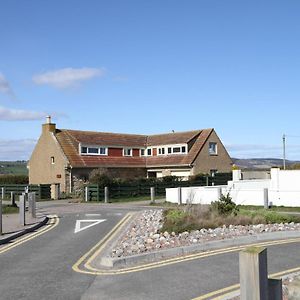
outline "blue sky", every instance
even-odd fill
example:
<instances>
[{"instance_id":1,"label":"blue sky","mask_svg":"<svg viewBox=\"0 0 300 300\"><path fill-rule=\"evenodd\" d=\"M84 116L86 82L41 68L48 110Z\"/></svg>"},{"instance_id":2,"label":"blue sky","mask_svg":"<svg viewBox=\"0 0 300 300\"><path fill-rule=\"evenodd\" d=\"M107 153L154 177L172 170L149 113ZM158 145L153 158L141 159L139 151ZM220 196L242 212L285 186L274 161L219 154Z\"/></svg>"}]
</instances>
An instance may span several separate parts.
<instances>
[{"instance_id":1,"label":"blue sky","mask_svg":"<svg viewBox=\"0 0 300 300\"><path fill-rule=\"evenodd\" d=\"M0 160L28 159L41 131L41 125L46 114L51 114L58 128L149 134L214 127L232 157L282 157L282 134L287 133L287 159L300 159L300 139L298 118L300 106L299 96L300 62L300 1L233 1L227 0L163 1L147 0L127 1L75 1L32 1L2 0L0 12L0 130Z\"/></svg>"}]
</instances>

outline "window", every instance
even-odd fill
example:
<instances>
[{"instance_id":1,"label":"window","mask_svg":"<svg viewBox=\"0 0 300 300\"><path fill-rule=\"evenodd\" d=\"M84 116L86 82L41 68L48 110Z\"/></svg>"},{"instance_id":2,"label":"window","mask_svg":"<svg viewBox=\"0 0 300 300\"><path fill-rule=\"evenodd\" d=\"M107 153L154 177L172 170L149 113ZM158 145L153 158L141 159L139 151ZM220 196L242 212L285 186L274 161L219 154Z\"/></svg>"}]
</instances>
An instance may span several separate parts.
<instances>
[{"instance_id":1,"label":"window","mask_svg":"<svg viewBox=\"0 0 300 300\"><path fill-rule=\"evenodd\" d=\"M209 145L209 154L212 155L216 155L217 153L217 143L213 142L210 142Z\"/></svg>"},{"instance_id":2,"label":"window","mask_svg":"<svg viewBox=\"0 0 300 300\"><path fill-rule=\"evenodd\" d=\"M107 148L103 147L100 147L99 149L100 155L107 155Z\"/></svg>"},{"instance_id":3,"label":"window","mask_svg":"<svg viewBox=\"0 0 300 300\"><path fill-rule=\"evenodd\" d=\"M140 149L140 154L141 156L145 156L145 149Z\"/></svg>"},{"instance_id":4,"label":"window","mask_svg":"<svg viewBox=\"0 0 300 300\"><path fill-rule=\"evenodd\" d=\"M99 152L99 148L89 147L88 149L88 153L91 154L98 154Z\"/></svg>"},{"instance_id":5,"label":"window","mask_svg":"<svg viewBox=\"0 0 300 300\"><path fill-rule=\"evenodd\" d=\"M181 148L179 147L174 147L173 149L173 153L180 153L181 152Z\"/></svg>"},{"instance_id":6,"label":"window","mask_svg":"<svg viewBox=\"0 0 300 300\"><path fill-rule=\"evenodd\" d=\"M184 153L186 153L186 146L182 146L181 148L181 152Z\"/></svg>"},{"instance_id":7,"label":"window","mask_svg":"<svg viewBox=\"0 0 300 300\"><path fill-rule=\"evenodd\" d=\"M87 152L87 147L81 147L81 153L86 154Z\"/></svg>"},{"instance_id":8,"label":"window","mask_svg":"<svg viewBox=\"0 0 300 300\"><path fill-rule=\"evenodd\" d=\"M51 164L55 164L55 159L53 155L51 158Z\"/></svg>"},{"instance_id":9,"label":"window","mask_svg":"<svg viewBox=\"0 0 300 300\"><path fill-rule=\"evenodd\" d=\"M152 150L153 149L149 148L147 150L147 155L150 156L152 155Z\"/></svg>"},{"instance_id":10,"label":"window","mask_svg":"<svg viewBox=\"0 0 300 300\"><path fill-rule=\"evenodd\" d=\"M164 155L165 153L165 148L158 148L158 154L160 155Z\"/></svg>"},{"instance_id":11,"label":"window","mask_svg":"<svg viewBox=\"0 0 300 300\"><path fill-rule=\"evenodd\" d=\"M107 155L108 153L108 148L106 147L94 147L82 146L80 150L81 154L86 155Z\"/></svg>"},{"instance_id":12,"label":"window","mask_svg":"<svg viewBox=\"0 0 300 300\"><path fill-rule=\"evenodd\" d=\"M124 148L123 151L123 155L126 156L132 156L132 148Z\"/></svg>"},{"instance_id":13,"label":"window","mask_svg":"<svg viewBox=\"0 0 300 300\"><path fill-rule=\"evenodd\" d=\"M170 147L168 147L168 154L171 154L172 152L172 148Z\"/></svg>"},{"instance_id":14,"label":"window","mask_svg":"<svg viewBox=\"0 0 300 300\"><path fill-rule=\"evenodd\" d=\"M213 169L211 170L210 171L210 175L213 177L217 174L218 170L214 169Z\"/></svg>"}]
</instances>

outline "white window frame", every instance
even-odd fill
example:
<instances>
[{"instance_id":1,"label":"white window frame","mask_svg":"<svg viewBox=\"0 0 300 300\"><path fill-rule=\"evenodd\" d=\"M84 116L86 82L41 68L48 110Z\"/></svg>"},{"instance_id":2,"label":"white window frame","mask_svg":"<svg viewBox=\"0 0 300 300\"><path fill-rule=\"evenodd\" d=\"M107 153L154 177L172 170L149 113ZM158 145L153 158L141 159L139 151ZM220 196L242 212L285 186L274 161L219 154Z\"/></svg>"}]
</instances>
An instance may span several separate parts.
<instances>
[{"instance_id":1,"label":"white window frame","mask_svg":"<svg viewBox=\"0 0 300 300\"><path fill-rule=\"evenodd\" d=\"M123 148L123 156L129 156L129 157L133 155L133 149L131 148ZM127 154L126 151L128 151L129 149L130 154Z\"/></svg>"},{"instance_id":2,"label":"white window frame","mask_svg":"<svg viewBox=\"0 0 300 300\"><path fill-rule=\"evenodd\" d=\"M51 156L50 160L52 165L56 164L55 163L55 157L53 156Z\"/></svg>"},{"instance_id":3,"label":"white window frame","mask_svg":"<svg viewBox=\"0 0 300 300\"><path fill-rule=\"evenodd\" d=\"M218 155L218 149L217 142L209 142L209 150L208 148L209 155ZM215 145L214 149L215 147L215 150L214 151L210 151L213 149L211 149L211 145Z\"/></svg>"},{"instance_id":4,"label":"white window frame","mask_svg":"<svg viewBox=\"0 0 300 300\"><path fill-rule=\"evenodd\" d=\"M79 149L80 155L86 155L103 156L107 156L108 154L108 147L104 146L86 145L79 144ZM89 153L89 148L94 148L98 149L98 153ZM82 147L86 147L87 149L87 153L82 153ZM104 153L100 153L102 148L103 150L104 148Z\"/></svg>"},{"instance_id":5,"label":"white window frame","mask_svg":"<svg viewBox=\"0 0 300 300\"><path fill-rule=\"evenodd\" d=\"M146 151L146 156L153 156L153 148L147 148ZM151 152L151 154L148 154L148 150L152 151Z\"/></svg>"},{"instance_id":6,"label":"white window frame","mask_svg":"<svg viewBox=\"0 0 300 300\"><path fill-rule=\"evenodd\" d=\"M140 148L140 156L142 157L146 156L146 149L144 148ZM144 154L142 154L142 149L144 152Z\"/></svg>"},{"instance_id":7,"label":"white window frame","mask_svg":"<svg viewBox=\"0 0 300 300\"><path fill-rule=\"evenodd\" d=\"M166 145L158 147L157 148L157 154L158 156L171 155L184 155L188 154L188 145L186 144L174 144L172 145ZM180 151L174 153L173 150L175 148L180 148ZM159 154L159 149L164 149L164 154ZM185 147L186 152L182 152L182 147ZM171 148L171 153L168 153L168 149Z\"/></svg>"}]
</instances>

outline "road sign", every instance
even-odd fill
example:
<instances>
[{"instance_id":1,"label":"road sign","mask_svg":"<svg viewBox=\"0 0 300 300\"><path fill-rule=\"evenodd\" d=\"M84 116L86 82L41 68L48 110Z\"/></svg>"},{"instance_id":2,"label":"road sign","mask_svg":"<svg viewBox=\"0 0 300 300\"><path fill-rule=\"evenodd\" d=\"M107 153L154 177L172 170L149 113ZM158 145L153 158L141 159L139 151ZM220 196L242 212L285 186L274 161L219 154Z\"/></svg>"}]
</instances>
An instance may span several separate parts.
<instances>
[{"instance_id":1,"label":"road sign","mask_svg":"<svg viewBox=\"0 0 300 300\"><path fill-rule=\"evenodd\" d=\"M107 220L105 219L91 219L89 220L76 220L76 224L75 226L74 233L77 233L84 230L101 223ZM83 227L80 225L85 224Z\"/></svg>"}]
</instances>

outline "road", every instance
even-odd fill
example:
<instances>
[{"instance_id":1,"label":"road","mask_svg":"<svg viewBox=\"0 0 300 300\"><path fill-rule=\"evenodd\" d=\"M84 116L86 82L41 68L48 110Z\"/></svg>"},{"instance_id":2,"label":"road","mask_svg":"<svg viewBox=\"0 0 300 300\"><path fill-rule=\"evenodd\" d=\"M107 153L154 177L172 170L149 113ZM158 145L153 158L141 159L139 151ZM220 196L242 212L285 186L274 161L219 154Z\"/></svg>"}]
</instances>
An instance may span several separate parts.
<instances>
[{"instance_id":1,"label":"road","mask_svg":"<svg viewBox=\"0 0 300 300\"><path fill-rule=\"evenodd\" d=\"M159 299L191 299L215 290L220 289L238 282L238 253L227 253L178 263L153 269L118 275L103 275L97 276L73 272L72 267L74 263L109 232L125 215L131 209L137 210L141 209L137 207L116 206L118 207L78 204L68 204L61 202L61 204L40 204L40 209L51 214L56 213L59 217L59 224L55 228L8 251L0 254L0 299L7 299ZM268 247L269 272L273 273L300 266L300 259L299 242ZM76 220L104 219L107 220L74 234Z\"/></svg>"}]
</instances>

